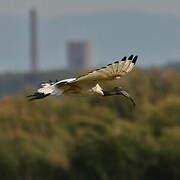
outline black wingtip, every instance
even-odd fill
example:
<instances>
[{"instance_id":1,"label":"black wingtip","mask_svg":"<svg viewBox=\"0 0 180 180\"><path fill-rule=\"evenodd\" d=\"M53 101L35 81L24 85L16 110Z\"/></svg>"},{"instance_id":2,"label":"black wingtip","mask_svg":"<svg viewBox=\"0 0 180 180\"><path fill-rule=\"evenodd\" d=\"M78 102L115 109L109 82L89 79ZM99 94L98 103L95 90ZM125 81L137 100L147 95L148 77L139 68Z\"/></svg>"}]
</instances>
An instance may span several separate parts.
<instances>
[{"instance_id":1,"label":"black wingtip","mask_svg":"<svg viewBox=\"0 0 180 180\"><path fill-rule=\"evenodd\" d=\"M125 56L124 56L121 61L126 61L127 57Z\"/></svg>"},{"instance_id":2,"label":"black wingtip","mask_svg":"<svg viewBox=\"0 0 180 180\"><path fill-rule=\"evenodd\" d=\"M130 55L128 59L128 60L132 60L134 55Z\"/></svg>"},{"instance_id":3,"label":"black wingtip","mask_svg":"<svg viewBox=\"0 0 180 180\"><path fill-rule=\"evenodd\" d=\"M132 63L134 63L135 64L138 58L138 56L135 56L132 61Z\"/></svg>"}]
</instances>

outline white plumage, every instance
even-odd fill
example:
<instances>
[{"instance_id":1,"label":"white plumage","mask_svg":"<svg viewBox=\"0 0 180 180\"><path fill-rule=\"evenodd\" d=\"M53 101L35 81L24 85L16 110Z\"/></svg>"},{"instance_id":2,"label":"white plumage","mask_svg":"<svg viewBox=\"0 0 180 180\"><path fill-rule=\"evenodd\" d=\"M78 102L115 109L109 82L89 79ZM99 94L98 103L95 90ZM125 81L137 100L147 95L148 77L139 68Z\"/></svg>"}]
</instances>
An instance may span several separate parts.
<instances>
[{"instance_id":1,"label":"white plumage","mask_svg":"<svg viewBox=\"0 0 180 180\"><path fill-rule=\"evenodd\" d=\"M50 95L76 95L97 94L102 96L119 95L117 94L122 95L127 97L135 104L131 96L121 88L120 87L112 89L111 91L104 91L102 87L99 85L102 81L103 82L109 81L121 78L123 76L132 70L137 60L138 56L133 56L132 54L129 58L123 57L121 61L117 61L113 63L99 69L94 70L85 75L76 78L72 78L59 81L41 84L42 87L37 90L33 95L27 96L31 98L30 100L40 99L46 97Z\"/></svg>"}]
</instances>

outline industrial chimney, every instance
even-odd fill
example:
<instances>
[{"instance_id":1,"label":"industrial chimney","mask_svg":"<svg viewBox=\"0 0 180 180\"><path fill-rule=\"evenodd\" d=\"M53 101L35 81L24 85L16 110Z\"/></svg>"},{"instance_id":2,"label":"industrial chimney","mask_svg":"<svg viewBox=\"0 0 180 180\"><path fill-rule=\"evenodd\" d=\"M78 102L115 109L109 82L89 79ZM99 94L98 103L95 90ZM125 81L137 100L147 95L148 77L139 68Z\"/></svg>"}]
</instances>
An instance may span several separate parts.
<instances>
[{"instance_id":1,"label":"industrial chimney","mask_svg":"<svg viewBox=\"0 0 180 180\"><path fill-rule=\"evenodd\" d=\"M31 68L31 72L35 74L36 72L37 74L38 68L38 55L37 40L37 16L36 9L34 8L32 8L30 12L30 56Z\"/></svg>"}]
</instances>

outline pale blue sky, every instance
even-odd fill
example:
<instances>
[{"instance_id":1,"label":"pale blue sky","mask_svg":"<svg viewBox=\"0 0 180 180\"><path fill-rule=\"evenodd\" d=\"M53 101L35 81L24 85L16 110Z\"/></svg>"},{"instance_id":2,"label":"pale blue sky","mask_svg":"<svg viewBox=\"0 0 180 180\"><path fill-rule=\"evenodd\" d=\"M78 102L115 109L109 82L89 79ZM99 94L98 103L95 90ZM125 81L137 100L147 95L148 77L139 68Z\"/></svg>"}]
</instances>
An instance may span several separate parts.
<instances>
[{"instance_id":1,"label":"pale blue sky","mask_svg":"<svg viewBox=\"0 0 180 180\"><path fill-rule=\"evenodd\" d=\"M39 65L41 69L61 69L67 67L66 48L67 41L76 39L79 40L91 40L93 47L93 58L92 65L94 66L107 64L120 59L123 55L138 54L140 57L138 64L141 65L164 64L169 59L180 60L180 1L178 0L93 0L86 1L84 0L0 0L0 72L13 71L29 71L29 43L29 12L32 7L36 7L38 14L38 35Z\"/></svg>"},{"instance_id":2,"label":"pale blue sky","mask_svg":"<svg viewBox=\"0 0 180 180\"><path fill-rule=\"evenodd\" d=\"M176 17L180 18L180 13L179 9L180 5L180 1L178 0L0 0L0 14L3 15L28 15L28 12L31 7L36 7L38 10L40 15L43 16L60 16L65 15L84 14L97 12L117 10L126 10L130 11L130 10L143 12L155 14L168 15L176 16Z\"/></svg>"}]
</instances>

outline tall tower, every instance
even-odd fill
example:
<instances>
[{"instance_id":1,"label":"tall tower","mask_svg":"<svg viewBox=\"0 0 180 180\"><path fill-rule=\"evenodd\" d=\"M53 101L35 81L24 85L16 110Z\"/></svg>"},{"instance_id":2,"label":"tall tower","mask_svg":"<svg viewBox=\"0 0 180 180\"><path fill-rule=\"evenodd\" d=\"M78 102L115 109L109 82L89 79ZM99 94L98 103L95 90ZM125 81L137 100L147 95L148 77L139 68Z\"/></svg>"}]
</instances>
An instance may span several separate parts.
<instances>
[{"instance_id":1,"label":"tall tower","mask_svg":"<svg viewBox=\"0 0 180 180\"><path fill-rule=\"evenodd\" d=\"M38 55L37 40L37 13L35 8L32 8L30 12L30 53L31 67L31 71L32 73L36 73L38 70Z\"/></svg>"},{"instance_id":2,"label":"tall tower","mask_svg":"<svg viewBox=\"0 0 180 180\"><path fill-rule=\"evenodd\" d=\"M92 50L90 41L72 41L68 43L67 48L67 52L69 68L72 69L76 70L85 69L89 67L91 63L91 58Z\"/></svg>"}]
</instances>

